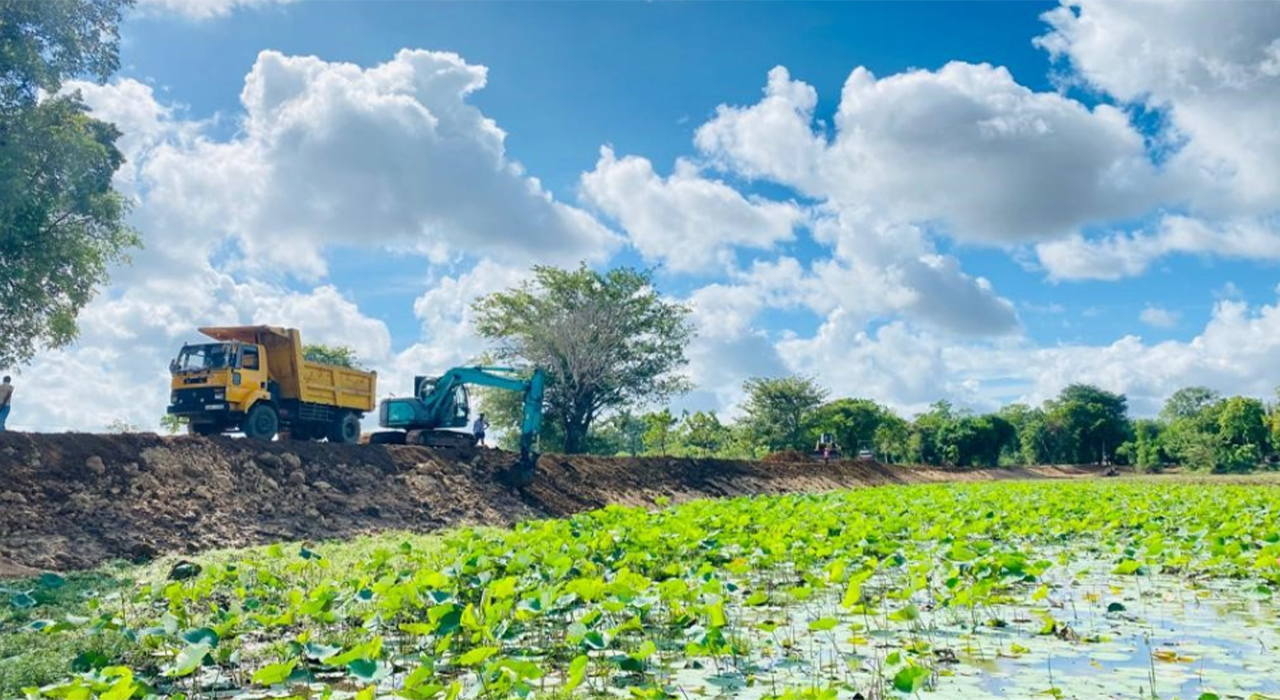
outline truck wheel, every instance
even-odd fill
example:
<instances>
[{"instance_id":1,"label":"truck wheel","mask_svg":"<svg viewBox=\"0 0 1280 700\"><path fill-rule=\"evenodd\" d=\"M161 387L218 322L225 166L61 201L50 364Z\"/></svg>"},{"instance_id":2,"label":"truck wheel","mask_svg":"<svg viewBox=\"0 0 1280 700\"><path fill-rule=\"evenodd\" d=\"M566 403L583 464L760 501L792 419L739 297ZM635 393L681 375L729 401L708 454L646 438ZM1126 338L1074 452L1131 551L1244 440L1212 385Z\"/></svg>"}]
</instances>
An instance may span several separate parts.
<instances>
[{"instance_id":1,"label":"truck wheel","mask_svg":"<svg viewBox=\"0 0 1280 700\"><path fill-rule=\"evenodd\" d=\"M279 420L274 408L264 404L257 404L249 411L242 424L242 430L246 437L259 440L270 441L276 436L279 428Z\"/></svg>"},{"instance_id":2,"label":"truck wheel","mask_svg":"<svg viewBox=\"0 0 1280 700\"><path fill-rule=\"evenodd\" d=\"M358 442L361 434L361 426L359 418L351 413L342 413L335 420L332 426L328 437L330 442L341 444L354 444Z\"/></svg>"},{"instance_id":3,"label":"truck wheel","mask_svg":"<svg viewBox=\"0 0 1280 700\"><path fill-rule=\"evenodd\" d=\"M221 433L221 426L215 423L192 423L187 426L189 434L200 436L213 436Z\"/></svg>"}]
</instances>

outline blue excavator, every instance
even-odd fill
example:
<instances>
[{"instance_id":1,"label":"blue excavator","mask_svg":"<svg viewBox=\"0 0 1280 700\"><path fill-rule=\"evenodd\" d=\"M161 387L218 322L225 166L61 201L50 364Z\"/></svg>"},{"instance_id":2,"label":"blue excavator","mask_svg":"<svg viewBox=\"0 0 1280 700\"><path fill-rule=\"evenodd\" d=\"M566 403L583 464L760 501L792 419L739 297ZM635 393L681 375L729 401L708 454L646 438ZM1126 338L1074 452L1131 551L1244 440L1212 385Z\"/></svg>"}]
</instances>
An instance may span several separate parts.
<instances>
[{"instance_id":1,"label":"blue excavator","mask_svg":"<svg viewBox=\"0 0 1280 700\"><path fill-rule=\"evenodd\" d=\"M437 377L415 376L413 396L384 399L379 406L379 426L386 430L371 434L369 444L402 444L419 445L467 454L474 452L476 441L472 433L463 430L471 421L469 386L489 387L516 392L522 394L523 414L521 427L519 460L510 474L511 479L518 487L530 484L538 458L536 448L542 420L545 373L536 368L526 380L514 368L475 366L454 368Z\"/></svg>"}]
</instances>

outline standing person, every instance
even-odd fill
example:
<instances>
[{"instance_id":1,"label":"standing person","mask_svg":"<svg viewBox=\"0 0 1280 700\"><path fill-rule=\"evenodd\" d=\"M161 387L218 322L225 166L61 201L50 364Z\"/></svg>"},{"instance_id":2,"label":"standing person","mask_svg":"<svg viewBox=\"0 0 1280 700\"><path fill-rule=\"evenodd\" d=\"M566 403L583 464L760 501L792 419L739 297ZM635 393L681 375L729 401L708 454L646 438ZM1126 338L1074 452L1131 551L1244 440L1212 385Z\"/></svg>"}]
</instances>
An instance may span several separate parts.
<instances>
[{"instance_id":1,"label":"standing person","mask_svg":"<svg viewBox=\"0 0 1280 700\"><path fill-rule=\"evenodd\" d=\"M10 376L4 376L3 381L0 385L0 432L5 432L5 424L10 411L11 398L14 390Z\"/></svg>"},{"instance_id":2,"label":"standing person","mask_svg":"<svg viewBox=\"0 0 1280 700\"><path fill-rule=\"evenodd\" d=\"M475 422L473 428L473 432L478 445L485 446L485 437L486 431L489 425L486 419L485 414L481 413Z\"/></svg>"}]
</instances>

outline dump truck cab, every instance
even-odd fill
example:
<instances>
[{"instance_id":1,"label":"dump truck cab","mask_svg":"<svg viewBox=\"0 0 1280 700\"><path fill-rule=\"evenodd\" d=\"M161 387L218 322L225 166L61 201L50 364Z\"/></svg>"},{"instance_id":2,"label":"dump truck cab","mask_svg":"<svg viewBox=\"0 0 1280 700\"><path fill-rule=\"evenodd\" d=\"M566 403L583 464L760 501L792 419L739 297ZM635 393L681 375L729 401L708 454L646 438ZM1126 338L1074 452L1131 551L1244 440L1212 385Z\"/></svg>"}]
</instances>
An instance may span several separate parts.
<instances>
[{"instance_id":1,"label":"dump truck cab","mask_svg":"<svg viewBox=\"0 0 1280 700\"><path fill-rule=\"evenodd\" d=\"M249 437L268 440L280 435L293 439L314 440L326 438L332 442L353 443L359 441L361 417L373 408L376 389L376 373L312 362L304 359L298 330L263 326L200 328L202 333L219 342L184 345L171 363L171 398L168 413L187 419L192 434L209 435L239 431Z\"/></svg>"},{"instance_id":2,"label":"dump truck cab","mask_svg":"<svg viewBox=\"0 0 1280 700\"><path fill-rule=\"evenodd\" d=\"M188 417L193 431L202 434L220 433L226 415L246 414L258 400L270 399L272 382L268 379L265 364L262 360L265 353L261 345L232 341L232 342L185 345L171 364L171 412Z\"/></svg>"}]
</instances>

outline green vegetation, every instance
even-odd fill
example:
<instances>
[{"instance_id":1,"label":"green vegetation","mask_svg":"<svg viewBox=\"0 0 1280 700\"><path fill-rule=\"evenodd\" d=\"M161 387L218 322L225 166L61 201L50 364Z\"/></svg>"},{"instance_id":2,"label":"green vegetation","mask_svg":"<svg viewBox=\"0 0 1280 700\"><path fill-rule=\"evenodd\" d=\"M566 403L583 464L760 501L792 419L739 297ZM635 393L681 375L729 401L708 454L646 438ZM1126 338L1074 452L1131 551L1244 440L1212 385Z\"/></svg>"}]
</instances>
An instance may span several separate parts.
<instances>
[{"instance_id":1,"label":"green vegetation","mask_svg":"<svg viewBox=\"0 0 1280 700\"><path fill-rule=\"evenodd\" d=\"M0 232L0 367L28 361L39 348L64 346L77 336L76 317L108 277L109 266L125 259L127 250L140 244L138 236L126 223L127 201L113 189L112 178L125 160L115 144L121 134L113 125L91 118L78 93L59 93L65 81L82 76L104 81L118 68L119 20L132 0L0 0Z\"/></svg>"},{"instance_id":2,"label":"green vegetation","mask_svg":"<svg viewBox=\"0 0 1280 700\"><path fill-rule=\"evenodd\" d=\"M963 467L1066 464L1120 464L1150 471L1173 465L1204 471L1247 471L1274 462L1280 447L1280 407L1245 397L1224 398L1202 386L1176 391L1157 419L1130 419L1126 397L1087 385L1072 385L1038 408L1017 402L988 414L976 414L940 400L909 421L871 399L842 397L827 400L828 393L811 377L748 379L739 421L726 421L714 412L674 414L667 407L646 415L622 411L597 424L586 443L588 451L601 454L639 454L756 459L781 450L811 451L821 433L832 433L847 457L869 449L882 462Z\"/></svg>"},{"instance_id":3,"label":"green vegetation","mask_svg":"<svg viewBox=\"0 0 1280 700\"><path fill-rule=\"evenodd\" d=\"M623 267L601 273L584 266L574 270L535 266L533 280L476 301L477 331L495 344L482 362L542 367L549 377L540 447L545 452L737 458L756 459L778 451L812 451L820 435L831 434L846 457L869 454L882 462L973 468L1021 465L1088 464L1132 465L1147 471L1174 464L1205 471L1247 471L1275 461L1280 448L1280 408L1246 397L1224 398L1201 386L1176 391L1158 419L1130 419L1128 397L1086 384L1072 384L1038 407L1017 402L983 415L940 400L909 420L869 398L831 396L816 378L803 376L755 377L745 381L737 420L729 421L713 412L676 413L661 403L690 388L681 373L691 332L685 306L667 301L656 291L651 273ZM522 412L519 397L508 392L479 392L501 446L514 449Z\"/></svg>"},{"instance_id":4,"label":"green vegetation","mask_svg":"<svg viewBox=\"0 0 1280 700\"><path fill-rule=\"evenodd\" d=\"M564 520L531 522L510 530L466 529L436 537L386 536L340 545L274 546L64 580L52 575L9 588L0 604L0 697L124 700L151 696L197 698L240 692L314 698L396 696L410 700L624 694L644 700L736 693L750 687L767 698L891 697L931 689L941 698L987 696L997 680L1011 697L1204 697L1279 692L1280 662L1267 650L1280 643L1274 594L1280 582L1280 490L1274 485L1090 480L876 488L838 493L695 502L659 511L612 507Z\"/></svg>"},{"instance_id":5,"label":"green vegetation","mask_svg":"<svg viewBox=\"0 0 1280 700\"><path fill-rule=\"evenodd\" d=\"M364 369L355 350L346 346L331 346L320 344L306 344L303 349L304 358L308 361L356 369Z\"/></svg>"},{"instance_id":6,"label":"green vegetation","mask_svg":"<svg viewBox=\"0 0 1280 700\"><path fill-rule=\"evenodd\" d=\"M495 293L475 302L476 328L480 335L497 343L492 355L496 361L543 368L547 375L544 428L541 440L544 451L576 453L588 450L590 429L607 413L628 407L663 401L688 387L687 379L678 373L686 363L685 350L692 332L686 307L665 299L654 289L651 273L624 267L601 273L584 266L572 271L538 265L533 280L511 290ZM490 395L495 420L505 417L508 424L518 425L511 398Z\"/></svg>"}]
</instances>

